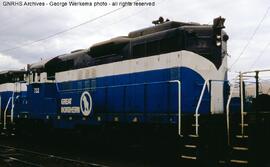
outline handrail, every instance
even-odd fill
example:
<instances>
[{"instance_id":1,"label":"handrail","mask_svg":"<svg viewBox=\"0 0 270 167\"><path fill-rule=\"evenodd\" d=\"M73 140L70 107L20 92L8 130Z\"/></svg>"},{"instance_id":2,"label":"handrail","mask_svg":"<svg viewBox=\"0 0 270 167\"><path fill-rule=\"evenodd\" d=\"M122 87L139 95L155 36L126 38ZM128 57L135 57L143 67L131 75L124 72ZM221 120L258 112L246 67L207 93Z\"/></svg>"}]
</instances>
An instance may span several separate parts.
<instances>
[{"instance_id":1,"label":"handrail","mask_svg":"<svg viewBox=\"0 0 270 167\"><path fill-rule=\"evenodd\" d=\"M198 126L199 128L198 119L199 115L198 112L202 99L206 86L208 82L208 80L205 80L201 93L196 107L195 114L195 122L196 126L195 124L196 128L196 133L195 131L196 135L197 137L198 135Z\"/></svg>"},{"instance_id":2,"label":"handrail","mask_svg":"<svg viewBox=\"0 0 270 167\"><path fill-rule=\"evenodd\" d=\"M7 114L6 113L10 102L12 97L10 97L6 106L4 113L4 124L3 128L5 131L6 127L6 120Z\"/></svg>"},{"instance_id":3,"label":"handrail","mask_svg":"<svg viewBox=\"0 0 270 167\"><path fill-rule=\"evenodd\" d=\"M181 127L182 127L181 124L181 82L178 80L174 80L169 82L176 83L178 84L178 135L181 136L182 136Z\"/></svg>"},{"instance_id":4,"label":"handrail","mask_svg":"<svg viewBox=\"0 0 270 167\"><path fill-rule=\"evenodd\" d=\"M130 84L124 84L120 85L106 86L97 87L91 88L93 87L86 88L76 89L60 90L59 88L59 92L77 91L83 91L87 89L91 90L92 89L99 89L114 88L120 87L131 86L136 86L141 85L152 84L167 83L172 82L176 82L179 80L171 80L167 81L163 81L147 82L138 83Z\"/></svg>"},{"instance_id":5,"label":"handrail","mask_svg":"<svg viewBox=\"0 0 270 167\"><path fill-rule=\"evenodd\" d=\"M242 74L245 74L259 72L269 72L270 70L270 69L266 69L262 70L258 70L250 71L242 72Z\"/></svg>"},{"instance_id":6,"label":"handrail","mask_svg":"<svg viewBox=\"0 0 270 167\"><path fill-rule=\"evenodd\" d=\"M230 92L226 106L226 116L227 130L228 145L230 145L230 122L229 118L230 112L229 106L231 101L232 95L235 88L233 84L232 85L231 87L233 88L230 90Z\"/></svg>"},{"instance_id":7,"label":"handrail","mask_svg":"<svg viewBox=\"0 0 270 167\"><path fill-rule=\"evenodd\" d=\"M13 123L14 109L15 104L14 103L14 93L13 91L12 98L12 102L11 115L11 123Z\"/></svg>"},{"instance_id":8,"label":"handrail","mask_svg":"<svg viewBox=\"0 0 270 167\"><path fill-rule=\"evenodd\" d=\"M18 92L16 93L21 92L21 83L20 82L16 82L15 85L15 86L12 96L12 102L11 115L10 120L12 124L14 121L14 106L15 106L14 102L14 98L15 92ZM19 96L16 97L16 98L17 99ZM19 86L19 90L18 88Z\"/></svg>"},{"instance_id":9,"label":"handrail","mask_svg":"<svg viewBox=\"0 0 270 167\"><path fill-rule=\"evenodd\" d=\"M58 87L58 82L55 80L54 80L56 85L56 89L58 93L60 92L59 85Z\"/></svg>"},{"instance_id":10,"label":"handrail","mask_svg":"<svg viewBox=\"0 0 270 167\"><path fill-rule=\"evenodd\" d=\"M7 110L10 103L10 100L12 104L11 105L11 111L10 120L12 124L14 121L14 106L15 106L14 102L14 98L15 92L21 92L21 82L17 82L17 83L15 83L15 85L12 95L9 99L4 111L3 115L4 119L3 121L4 121L3 129L6 129L7 119ZM1 101L1 95L0 98L0 124L2 119L1 114L2 116L1 112L2 114L1 107L2 107L1 104L2 106ZM19 88L20 88L18 91L18 84L16 84L19 83ZM18 95L17 97L19 97Z\"/></svg>"}]
</instances>

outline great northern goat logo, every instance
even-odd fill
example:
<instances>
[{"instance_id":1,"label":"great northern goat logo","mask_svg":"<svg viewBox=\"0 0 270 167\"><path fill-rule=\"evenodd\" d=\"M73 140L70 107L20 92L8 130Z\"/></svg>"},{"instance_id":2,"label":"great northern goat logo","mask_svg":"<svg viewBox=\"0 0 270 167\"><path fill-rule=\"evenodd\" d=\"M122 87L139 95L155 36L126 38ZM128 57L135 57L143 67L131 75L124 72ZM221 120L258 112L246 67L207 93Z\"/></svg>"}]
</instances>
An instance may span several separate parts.
<instances>
[{"instance_id":1,"label":"great northern goat logo","mask_svg":"<svg viewBox=\"0 0 270 167\"><path fill-rule=\"evenodd\" d=\"M84 116L89 116L91 112L92 108L92 99L90 93L87 91L86 91L82 93L80 100L80 107L81 111Z\"/></svg>"}]
</instances>

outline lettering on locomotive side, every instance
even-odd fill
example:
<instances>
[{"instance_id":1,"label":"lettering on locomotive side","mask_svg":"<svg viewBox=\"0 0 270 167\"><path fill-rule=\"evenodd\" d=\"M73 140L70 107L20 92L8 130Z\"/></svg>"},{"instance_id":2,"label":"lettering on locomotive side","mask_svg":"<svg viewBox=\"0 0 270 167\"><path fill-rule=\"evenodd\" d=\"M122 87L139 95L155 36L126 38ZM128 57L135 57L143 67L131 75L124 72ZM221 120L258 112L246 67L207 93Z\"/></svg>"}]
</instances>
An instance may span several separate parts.
<instances>
[{"instance_id":1,"label":"lettering on locomotive side","mask_svg":"<svg viewBox=\"0 0 270 167\"><path fill-rule=\"evenodd\" d=\"M61 105L71 105L72 103L72 98L64 98L66 99L61 99Z\"/></svg>"},{"instance_id":2,"label":"lettering on locomotive side","mask_svg":"<svg viewBox=\"0 0 270 167\"><path fill-rule=\"evenodd\" d=\"M40 93L39 88L34 88L34 91L32 91L36 94L39 94Z\"/></svg>"},{"instance_id":3,"label":"lettering on locomotive side","mask_svg":"<svg viewBox=\"0 0 270 167\"><path fill-rule=\"evenodd\" d=\"M80 113L80 107L61 107L61 113L70 113L74 114L75 113Z\"/></svg>"},{"instance_id":4,"label":"lettering on locomotive side","mask_svg":"<svg viewBox=\"0 0 270 167\"><path fill-rule=\"evenodd\" d=\"M61 113L69 113L73 114L76 113L80 113L80 108L75 106L66 106L68 105L72 105L72 98L65 98L61 99L61 105L63 105L61 108Z\"/></svg>"}]
</instances>

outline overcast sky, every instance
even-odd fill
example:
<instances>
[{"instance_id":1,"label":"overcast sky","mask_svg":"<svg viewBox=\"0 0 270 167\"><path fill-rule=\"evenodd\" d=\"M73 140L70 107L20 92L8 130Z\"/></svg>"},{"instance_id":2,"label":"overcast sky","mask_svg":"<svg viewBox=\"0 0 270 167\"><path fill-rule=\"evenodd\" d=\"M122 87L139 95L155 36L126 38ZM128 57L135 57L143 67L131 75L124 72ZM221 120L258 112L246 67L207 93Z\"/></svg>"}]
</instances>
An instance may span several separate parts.
<instances>
[{"instance_id":1,"label":"overcast sky","mask_svg":"<svg viewBox=\"0 0 270 167\"><path fill-rule=\"evenodd\" d=\"M0 66L0 70L23 68L28 63L33 63L43 59L49 58L81 48L86 48L97 42L109 39L118 36L126 35L131 31L149 26L151 26L151 21L161 16L177 21L192 22L197 22L205 24L210 24L215 17L221 16L226 18L226 31L230 37L228 42L229 64L232 64L240 54L265 14L267 14L261 25L242 56L231 71L249 70L256 59L256 63L251 69L261 69L270 68L270 11L267 13L270 5L270 0L169 0L155 0L155 7L126 7L114 13L68 32L41 42L28 46L6 52L1 52L3 50L11 48L43 38L101 15L109 11L116 9L116 7L17 7L7 7L3 6L3 0L1 0L0 9ZM153 2L150 0L141 0L142 2L147 1ZM107 3L112 1L105 0ZM76 0L82 2L85 0ZM45 2L47 0L40 0Z\"/></svg>"}]
</instances>

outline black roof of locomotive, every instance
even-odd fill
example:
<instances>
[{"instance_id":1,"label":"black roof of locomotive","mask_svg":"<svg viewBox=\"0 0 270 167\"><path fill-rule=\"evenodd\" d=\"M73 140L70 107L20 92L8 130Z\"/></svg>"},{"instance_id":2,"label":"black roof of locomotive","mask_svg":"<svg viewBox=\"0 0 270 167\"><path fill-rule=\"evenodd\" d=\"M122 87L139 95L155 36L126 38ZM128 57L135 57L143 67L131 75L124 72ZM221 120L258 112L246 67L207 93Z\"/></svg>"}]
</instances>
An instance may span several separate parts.
<instances>
[{"instance_id":1,"label":"black roof of locomotive","mask_svg":"<svg viewBox=\"0 0 270 167\"><path fill-rule=\"evenodd\" d=\"M15 82L17 81L13 79L16 77L18 77L22 79L19 81L22 81L24 77L24 73L25 74L28 72L24 70L8 70L6 71L1 71L0 74L0 84L14 82Z\"/></svg>"},{"instance_id":2,"label":"black roof of locomotive","mask_svg":"<svg viewBox=\"0 0 270 167\"><path fill-rule=\"evenodd\" d=\"M0 76L11 75L25 74L27 72L24 70L6 70L4 71L0 71Z\"/></svg>"},{"instance_id":3,"label":"black roof of locomotive","mask_svg":"<svg viewBox=\"0 0 270 167\"><path fill-rule=\"evenodd\" d=\"M71 52L71 53L59 55L55 57L47 59L42 60L36 63L29 65L29 70L35 72L42 72L50 70L50 68L54 68L55 70L64 68L63 67L63 64L68 61L72 60L76 61L75 62L74 66L79 66L83 63L76 63L77 62L84 61L80 59L90 59L89 55L87 54L88 50L84 49L80 49L76 50Z\"/></svg>"},{"instance_id":4,"label":"black roof of locomotive","mask_svg":"<svg viewBox=\"0 0 270 167\"><path fill-rule=\"evenodd\" d=\"M46 63L50 61L50 60L54 58L48 58L50 59L45 59L35 63L31 64L28 66L28 70L35 72L44 72L45 67Z\"/></svg>"},{"instance_id":5,"label":"black roof of locomotive","mask_svg":"<svg viewBox=\"0 0 270 167\"><path fill-rule=\"evenodd\" d=\"M213 25L208 25L190 22L190 23L170 21L162 22L156 25L130 32L127 36L120 36L112 39L97 43L93 45L87 49L83 49L77 50L67 54L60 55L50 59L41 61L37 63L30 65L30 71L48 72L48 71L52 73L57 72L75 69L81 68L93 65L97 65L91 60L102 58L106 58L107 54L114 55L129 54L128 46L128 44L135 45L147 39L162 38L168 37L176 34L183 30L188 33L198 33L198 31L200 35L207 35L211 34L213 30L218 29L224 28L224 21L226 20L221 17L214 19ZM104 61L104 63L111 61L109 59L108 61Z\"/></svg>"},{"instance_id":6,"label":"black roof of locomotive","mask_svg":"<svg viewBox=\"0 0 270 167\"><path fill-rule=\"evenodd\" d=\"M94 58L99 57L101 56L99 55L105 54L109 52L111 52L111 54L116 54L117 51L122 48L130 42L132 40L129 37L125 36L118 36L120 37L113 38L109 40L101 42L95 44L90 47L88 52L90 56Z\"/></svg>"},{"instance_id":7,"label":"black roof of locomotive","mask_svg":"<svg viewBox=\"0 0 270 167\"><path fill-rule=\"evenodd\" d=\"M171 29L185 26L198 26L201 24L195 23L189 23L181 22L170 21L163 23L153 26L149 27L134 31L130 32L128 35L129 38L134 38L150 34L154 33Z\"/></svg>"},{"instance_id":8,"label":"black roof of locomotive","mask_svg":"<svg viewBox=\"0 0 270 167\"><path fill-rule=\"evenodd\" d=\"M80 49L70 52L72 53L60 55L55 57L47 62L46 63L44 67L45 69L45 71L56 72L64 71L73 69L86 67L91 59L92 59L88 54L88 49Z\"/></svg>"}]
</instances>

